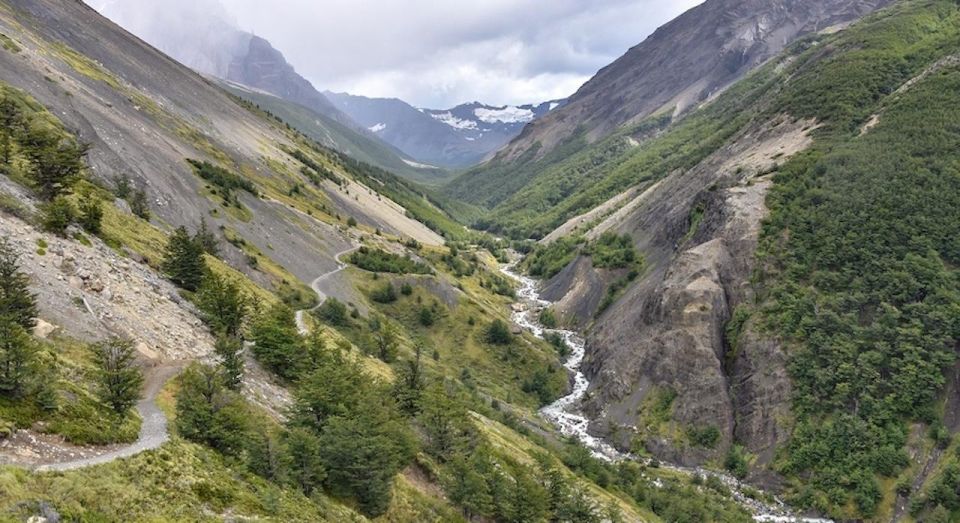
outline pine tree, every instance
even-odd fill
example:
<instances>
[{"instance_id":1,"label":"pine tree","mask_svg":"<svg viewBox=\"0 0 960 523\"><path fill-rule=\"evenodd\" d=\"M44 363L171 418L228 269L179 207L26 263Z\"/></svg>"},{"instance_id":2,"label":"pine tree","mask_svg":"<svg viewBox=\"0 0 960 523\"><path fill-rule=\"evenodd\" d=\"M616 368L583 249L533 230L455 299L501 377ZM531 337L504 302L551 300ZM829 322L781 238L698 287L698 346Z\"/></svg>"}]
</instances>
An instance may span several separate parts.
<instances>
[{"instance_id":1,"label":"pine tree","mask_svg":"<svg viewBox=\"0 0 960 523\"><path fill-rule=\"evenodd\" d=\"M151 216L146 190L141 189L137 189L132 192L128 201L132 213L144 220L149 221Z\"/></svg>"},{"instance_id":2,"label":"pine tree","mask_svg":"<svg viewBox=\"0 0 960 523\"><path fill-rule=\"evenodd\" d=\"M208 254L215 257L219 255L219 244L213 232L209 230L205 218L201 218L200 225L193 239L203 248L203 250Z\"/></svg>"},{"instance_id":3,"label":"pine tree","mask_svg":"<svg viewBox=\"0 0 960 523\"><path fill-rule=\"evenodd\" d=\"M215 350L216 354L221 358L221 364L223 371L223 378L225 386L230 389L235 391L239 391L241 387L244 373L244 365L242 353L243 347L242 339L221 335L216 339Z\"/></svg>"},{"instance_id":4,"label":"pine tree","mask_svg":"<svg viewBox=\"0 0 960 523\"><path fill-rule=\"evenodd\" d=\"M79 223L85 230L91 234L96 235L100 234L102 226L103 210L100 200L92 196L87 196L81 200L79 208Z\"/></svg>"},{"instance_id":5,"label":"pine tree","mask_svg":"<svg viewBox=\"0 0 960 523\"><path fill-rule=\"evenodd\" d=\"M238 283L207 271L203 278L194 300L205 321L214 333L231 338L240 338L241 328L249 310L249 300L247 296L241 289Z\"/></svg>"},{"instance_id":6,"label":"pine tree","mask_svg":"<svg viewBox=\"0 0 960 523\"><path fill-rule=\"evenodd\" d=\"M0 316L0 393L8 397L21 395L34 371L34 363L37 351L36 345L22 326L9 316Z\"/></svg>"},{"instance_id":7,"label":"pine tree","mask_svg":"<svg viewBox=\"0 0 960 523\"><path fill-rule=\"evenodd\" d=\"M285 379L294 379L302 368L302 363L305 358L303 340L299 334L294 311L282 303L278 303L269 309L254 321L250 331L251 339L254 343L253 350L259 361L272 372Z\"/></svg>"},{"instance_id":8,"label":"pine tree","mask_svg":"<svg viewBox=\"0 0 960 523\"><path fill-rule=\"evenodd\" d=\"M415 416L420 410L420 401L425 384L424 385L423 369L421 361L422 351L422 344L417 342L414 359L408 361L406 366L401 368L400 373L394 387L394 397L396 398L398 407L400 411L409 416Z\"/></svg>"},{"instance_id":9,"label":"pine tree","mask_svg":"<svg viewBox=\"0 0 960 523\"><path fill-rule=\"evenodd\" d=\"M399 337L396 329L392 323L384 318L377 321L377 327L373 332L376 354L379 359L387 363L391 363L396 359L398 348Z\"/></svg>"},{"instance_id":10,"label":"pine tree","mask_svg":"<svg viewBox=\"0 0 960 523\"><path fill-rule=\"evenodd\" d=\"M283 443L282 465L288 476L290 481L304 492L309 495L315 490L321 487L326 474L323 468L320 441L318 437L310 431L302 428L294 428L284 434Z\"/></svg>"},{"instance_id":11,"label":"pine tree","mask_svg":"<svg viewBox=\"0 0 960 523\"><path fill-rule=\"evenodd\" d=\"M81 176L84 165L84 159L89 149L88 145L78 144L71 140L66 140L57 135L55 131L42 127L35 127L29 131L24 139L24 151L31 163L31 176L38 193L43 200L50 201L60 195L69 193L70 189Z\"/></svg>"},{"instance_id":12,"label":"pine tree","mask_svg":"<svg viewBox=\"0 0 960 523\"><path fill-rule=\"evenodd\" d=\"M114 338L93 346L94 360L98 369L97 375L99 383L98 393L102 402L108 405L118 414L124 414L141 398L141 390L144 380L141 370L135 365L136 354L132 341L118 338Z\"/></svg>"},{"instance_id":13,"label":"pine tree","mask_svg":"<svg viewBox=\"0 0 960 523\"><path fill-rule=\"evenodd\" d=\"M206 265L203 256L203 248L191 238L185 227L179 227L168 240L165 256L161 268L166 276L177 285L189 291L196 291L199 287L206 271Z\"/></svg>"},{"instance_id":14,"label":"pine tree","mask_svg":"<svg viewBox=\"0 0 960 523\"><path fill-rule=\"evenodd\" d=\"M36 297L29 291L29 279L27 275L20 271L19 256L6 238L0 238L0 316L6 316L26 330L32 330L36 323L37 310Z\"/></svg>"},{"instance_id":15,"label":"pine tree","mask_svg":"<svg viewBox=\"0 0 960 523\"><path fill-rule=\"evenodd\" d=\"M13 145L13 141L16 135L22 132L25 120L20 109L14 100L8 97L3 97L0 101L0 160L5 168L10 166L12 159Z\"/></svg>"}]
</instances>

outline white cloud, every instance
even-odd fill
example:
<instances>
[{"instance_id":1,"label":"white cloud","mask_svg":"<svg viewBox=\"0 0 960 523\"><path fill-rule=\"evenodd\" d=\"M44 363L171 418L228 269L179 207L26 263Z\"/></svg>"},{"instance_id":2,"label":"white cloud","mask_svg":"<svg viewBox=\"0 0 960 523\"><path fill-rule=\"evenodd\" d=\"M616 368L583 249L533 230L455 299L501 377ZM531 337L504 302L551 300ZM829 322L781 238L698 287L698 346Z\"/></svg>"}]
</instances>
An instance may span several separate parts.
<instances>
[{"instance_id":1,"label":"white cloud","mask_svg":"<svg viewBox=\"0 0 960 523\"><path fill-rule=\"evenodd\" d=\"M239 26L269 40L306 77L321 89L384 97L399 97L418 106L443 108L474 100L496 105L536 102L570 95L592 75L650 34L653 30L703 0L486 0L471 2L447 0L219 0ZM196 12L198 7L216 0L164 0L165 12ZM133 5L157 0L89 0L92 4L114 2Z\"/></svg>"}]
</instances>

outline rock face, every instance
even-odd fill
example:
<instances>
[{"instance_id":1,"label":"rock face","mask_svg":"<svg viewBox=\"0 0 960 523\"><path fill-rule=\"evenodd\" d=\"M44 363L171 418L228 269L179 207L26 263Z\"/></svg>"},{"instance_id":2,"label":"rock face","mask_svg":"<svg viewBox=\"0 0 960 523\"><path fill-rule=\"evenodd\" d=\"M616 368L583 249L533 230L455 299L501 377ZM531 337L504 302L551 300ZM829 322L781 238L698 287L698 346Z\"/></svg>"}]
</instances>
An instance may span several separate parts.
<instances>
[{"instance_id":1,"label":"rock face","mask_svg":"<svg viewBox=\"0 0 960 523\"><path fill-rule=\"evenodd\" d=\"M528 126L521 135L497 155L508 162L519 158L539 143L538 155L542 156L580 129L586 130L588 139L595 140L626 124L638 122L648 116L663 111L679 113L691 108L729 86L759 64L776 55L790 43L803 35L851 22L874 10L890 4L893 0L709 0L662 27L645 41L602 70L569 99L568 104Z\"/></svg>"},{"instance_id":2,"label":"rock face","mask_svg":"<svg viewBox=\"0 0 960 523\"><path fill-rule=\"evenodd\" d=\"M781 343L762 334L748 320L734 345L724 331L738 306L753 301L749 279L753 270L761 220L766 214L764 201L771 182L767 173L773 164L809 146L812 123L781 118L766 124L748 127L729 144L689 171L674 173L644 193L642 199L622 213L615 213L588 234L611 230L632 236L646 257L647 269L643 276L597 320L589 332L584 370L592 384L585 410L595 420L591 428L623 447L640 444L659 457L690 466L723 456L733 441L743 444L765 464L773 458L773 448L784 439L788 431L790 387ZM597 277L581 269L578 278L555 277L551 293L573 299L569 307L589 307L591 298L578 290ZM652 393L669 390L675 395L667 413L670 430L650 433L644 425ZM687 431L717 428L720 441L712 448L700 448L688 441ZM580 262L575 262L566 270L575 272Z\"/></svg>"}]
</instances>

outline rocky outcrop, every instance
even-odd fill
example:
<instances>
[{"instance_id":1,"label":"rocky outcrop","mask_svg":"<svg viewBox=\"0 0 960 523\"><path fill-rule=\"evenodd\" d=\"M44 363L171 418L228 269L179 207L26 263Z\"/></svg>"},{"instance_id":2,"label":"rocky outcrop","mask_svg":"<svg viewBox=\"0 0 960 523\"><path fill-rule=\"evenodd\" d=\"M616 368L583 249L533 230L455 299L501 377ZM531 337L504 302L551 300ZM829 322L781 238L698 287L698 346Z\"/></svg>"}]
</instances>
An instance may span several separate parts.
<instances>
[{"instance_id":1,"label":"rocky outcrop","mask_svg":"<svg viewBox=\"0 0 960 523\"><path fill-rule=\"evenodd\" d=\"M758 456L757 464L768 463L788 432L790 387L786 372L786 358L779 342L760 333L753 323L747 321L734 347L724 332L737 307L753 302L753 293L749 281L755 265L754 257L762 219L766 214L764 199L772 182L766 174L774 164L809 146L812 123L781 118L766 124L749 126L731 143L691 170L674 173L652 188L624 213L614 213L589 234L610 230L633 237L647 261L647 272L599 318L589 334L585 370L592 383L586 410L594 420L592 427L598 434L616 435L614 442L622 446L641 444L657 456L691 466L722 456L734 441ZM670 430L650 432L645 425L652 393L667 390L675 392L668 416ZM719 430L719 441L711 448L696 447L687 437L688 431L712 428ZM631 441L638 433L642 441Z\"/></svg>"},{"instance_id":2,"label":"rocky outcrop","mask_svg":"<svg viewBox=\"0 0 960 523\"><path fill-rule=\"evenodd\" d=\"M668 111L678 114L717 94L763 62L776 55L798 37L853 21L872 11L890 4L893 0L709 0L660 28L644 42L628 51L624 56L603 69L570 98L567 105L528 125L522 134L501 151L498 157L506 161L516 160L535 147L540 157L580 130L586 131L589 140L599 139L623 125L638 122L657 112Z\"/></svg>"}]
</instances>

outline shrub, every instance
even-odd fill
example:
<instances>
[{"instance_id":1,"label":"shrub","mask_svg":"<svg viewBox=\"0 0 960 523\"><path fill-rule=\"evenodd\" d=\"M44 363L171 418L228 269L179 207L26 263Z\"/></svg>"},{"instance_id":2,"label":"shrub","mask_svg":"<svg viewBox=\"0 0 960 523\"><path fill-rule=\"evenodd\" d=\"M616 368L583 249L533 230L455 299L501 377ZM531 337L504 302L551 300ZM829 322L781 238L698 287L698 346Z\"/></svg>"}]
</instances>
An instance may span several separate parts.
<instances>
[{"instance_id":1,"label":"shrub","mask_svg":"<svg viewBox=\"0 0 960 523\"><path fill-rule=\"evenodd\" d=\"M388 281L378 288L373 290L371 293L371 299L376 302L386 304L395 302L398 298L396 290L391 282Z\"/></svg>"},{"instance_id":2,"label":"shrub","mask_svg":"<svg viewBox=\"0 0 960 523\"><path fill-rule=\"evenodd\" d=\"M362 247L350 255L349 262L367 271L378 273L382 272L386 273L403 274L431 274L432 271L429 266L415 261L408 257L400 256L378 249L374 249Z\"/></svg>"},{"instance_id":3,"label":"shrub","mask_svg":"<svg viewBox=\"0 0 960 523\"><path fill-rule=\"evenodd\" d=\"M100 200L93 197L87 197L81 200L79 207L79 223L85 230L91 234L96 235L100 234L102 228L103 208Z\"/></svg>"},{"instance_id":4,"label":"shrub","mask_svg":"<svg viewBox=\"0 0 960 523\"><path fill-rule=\"evenodd\" d=\"M513 337L507 324L503 321L499 319L495 319L490 324L486 330L486 341L493 344L502 345L507 345L511 343Z\"/></svg>"},{"instance_id":5,"label":"shrub","mask_svg":"<svg viewBox=\"0 0 960 523\"><path fill-rule=\"evenodd\" d=\"M41 207L41 223L44 230L63 236L67 229L76 219L76 211L72 203L66 198L62 196L58 196Z\"/></svg>"}]
</instances>

